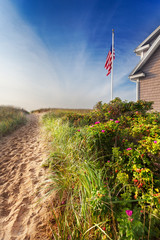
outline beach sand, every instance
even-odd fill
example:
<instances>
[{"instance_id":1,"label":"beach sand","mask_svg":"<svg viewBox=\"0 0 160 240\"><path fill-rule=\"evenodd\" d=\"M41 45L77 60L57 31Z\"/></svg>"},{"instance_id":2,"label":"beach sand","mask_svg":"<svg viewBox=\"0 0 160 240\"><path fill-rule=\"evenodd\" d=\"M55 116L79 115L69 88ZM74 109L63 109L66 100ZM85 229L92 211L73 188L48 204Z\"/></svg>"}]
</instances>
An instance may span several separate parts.
<instances>
[{"instance_id":1,"label":"beach sand","mask_svg":"<svg viewBox=\"0 0 160 240\"><path fill-rule=\"evenodd\" d=\"M10 135L2 138L0 141L0 240L26 240L39 239L43 240L48 239L47 234L47 229L46 225L47 223L48 201L50 200L43 199L39 203L39 199L43 197L46 191L41 184L45 182L47 174L41 165L47 156L47 152L46 147L41 137L41 133L39 125L39 115L29 115L27 124L23 126Z\"/></svg>"}]
</instances>

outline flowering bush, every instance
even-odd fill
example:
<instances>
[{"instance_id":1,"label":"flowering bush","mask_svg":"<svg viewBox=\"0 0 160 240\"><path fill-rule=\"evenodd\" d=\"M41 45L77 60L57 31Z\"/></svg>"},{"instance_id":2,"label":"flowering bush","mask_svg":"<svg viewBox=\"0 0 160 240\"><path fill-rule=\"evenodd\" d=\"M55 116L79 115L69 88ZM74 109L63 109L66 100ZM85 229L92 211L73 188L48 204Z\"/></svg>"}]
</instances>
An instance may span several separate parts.
<instances>
[{"instance_id":1,"label":"flowering bush","mask_svg":"<svg viewBox=\"0 0 160 240\"><path fill-rule=\"evenodd\" d=\"M104 104L101 111L102 111L105 113L106 119L115 118L115 119L123 115L133 116L135 113L135 111L137 115L138 114L140 113L145 114L146 112L147 111L152 109L152 106L153 102L147 102L142 100L136 101L138 102L133 102L121 101L121 99L120 98L116 98L113 100L108 104Z\"/></svg>"},{"instance_id":2,"label":"flowering bush","mask_svg":"<svg viewBox=\"0 0 160 240\"><path fill-rule=\"evenodd\" d=\"M66 221L71 221L71 211L74 222L67 222L68 226L75 226L75 222L77 221L76 229L69 229L67 234L72 232L72 239L106 239L131 239L135 240L144 239L160 239L160 232L159 228L160 222L160 113L147 113L151 108L152 103L147 103L143 101L134 102L123 102L118 98L108 104L99 104L97 108L92 112L85 114L68 114L64 117L62 123L69 121L65 135L63 126L61 134L57 127L53 128L55 132L54 136L58 144L62 143L59 148L60 152L63 156L61 162L63 162L63 168L61 163L59 168L53 174L65 193L68 191L68 206L66 201L66 209L68 209L68 213L65 212L64 225L66 230ZM77 230L79 235L75 235ZM63 137L64 140L58 139ZM55 162L57 160L54 155ZM58 164L60 160L58 157Z\"/></svg>"},{"instance_id":3,"label":"flowering bush","mask_svg":"<svg viewBox=\"0 0 160 240\"><path fill-rule=\"evenodd\" d=\"M83 114L79 113L72 112L65 115L63 118L64 121L69 121L71 125L78 126L83 126L92 124L98 121L102 122L106 122L110 119L117 119L121 116L124 115L129 116L133 116L134 114L139 115L143 114L144 116L146 112L146 111L151 110L153 102L148 102L140 100L140 101L135 102L131 102L121 101L120 97L115 99L108 104L102 104L102 102L98 102L94 108L94 110L88 113Z\"/></svg>"},{"instance_id":4,"label":"flowering bush","mask_svg":"<svg viewBox=\"0 0 160 240\"><path fill-rule=\"evenodd\" d=\"M160 207L160 122L159 120L160 114L156 113L140 113L136 111L131 115L133 116L123 115L116 119L112 118L103 123L99 122L88 127L85 136L87 136L87 146L94 154L98 160L102 168L106 167L104 171L107 178L107 188L113 189L111 196L113 202L117 203L114 208L114 211L120 214L119 210L122 206L131 208L138 207L145 210L145 216L139 213L137 220L134 218L133 232L127 233L126 232L132 225L132 217L129 223L126 219L123 223L123 226L119 226L120 232L125 239L135 239L139 239L139 234L143 235L145 230L141 227L144 220L146 225L150 226L150 220L149 213L158 212ZM158 227L160 214L158 214L153 224L156 228ZM102 190L102 197L98 199L98 206L104 202L104 195ZM151 233L154 235L160 235L157 229L157 233ZM139 233L135 230L134 225L138 229ZM125 223L127 227L123 227Z\"/></svg>"}]
</instances>

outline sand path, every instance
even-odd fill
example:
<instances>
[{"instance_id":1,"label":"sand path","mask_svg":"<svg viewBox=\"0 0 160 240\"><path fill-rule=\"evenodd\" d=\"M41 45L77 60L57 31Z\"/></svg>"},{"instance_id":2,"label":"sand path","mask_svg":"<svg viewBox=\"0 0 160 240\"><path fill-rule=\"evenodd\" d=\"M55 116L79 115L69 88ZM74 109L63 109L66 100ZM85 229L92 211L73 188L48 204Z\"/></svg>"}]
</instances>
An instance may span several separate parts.
<instances>
[{"instance_id":1,"label":"sand path","mask_svg":"<svg viewBox=\"0 0 160 240\"><path fill-rule=\"evenodd\" d=\"M45 170L40 166L46 155L46 149L40 137L41 135L39 125L39 117L35 115L30 115L27 124L8 136L1 139L0 142L0 240L18 240L47 239L44 233L46 218L46 209L43 203L37 204L38 199L44 194L44 191L39 191L41 182L44 182L46 175Z\"/></svg>"}]
</instances>

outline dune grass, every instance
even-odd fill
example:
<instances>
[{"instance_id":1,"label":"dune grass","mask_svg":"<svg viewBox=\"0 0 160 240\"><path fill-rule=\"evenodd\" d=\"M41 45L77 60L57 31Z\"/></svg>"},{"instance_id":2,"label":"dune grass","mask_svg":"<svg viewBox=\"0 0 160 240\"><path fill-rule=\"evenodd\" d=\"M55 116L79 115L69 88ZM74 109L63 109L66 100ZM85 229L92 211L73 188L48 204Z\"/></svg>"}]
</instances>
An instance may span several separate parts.
<instances>
[{"instance_id":1,"label":"dune grass","mask_svg":"<svg viewBox=\"0 0 160 240\"><path fill-rule=\"evenodd\" d=\"M4 136L12 132L20 126L26 123L26 111L21 109L9 106L0 106L0 137Z\"/></svg>"},{"instance_id":2,"label":"dune grass","mask_svg":"<svg viewBox=\"0 0 160 240\"><path fill-rule=\"evenodd\" d=\"M48 167L54 172L51 176L51 184L49 188L58 193L59 199L59 203L57 208L52 209L53 216L55 220L56 224L53 228L54 239L64 239L62 240L71 239L95 239L95 229L87 230L97 222L102 221L100 228L105 224L106 218L102 220L102 216L92 215L92 207L90 201L93 195L93 192L100 187L103 174L102 170L94 170L97 163L94 159L94 156L91 156L83 144L83 140L80 140L78 136L76 137L77 130L69 126L67 122L62 124L62 120L58 118L52 119L45 119L46 130L51 133L52 143L55 149L48 160L43 166ZM96 230L97 239L100 239L101 233Z\"/></svg>"}]
</instances>

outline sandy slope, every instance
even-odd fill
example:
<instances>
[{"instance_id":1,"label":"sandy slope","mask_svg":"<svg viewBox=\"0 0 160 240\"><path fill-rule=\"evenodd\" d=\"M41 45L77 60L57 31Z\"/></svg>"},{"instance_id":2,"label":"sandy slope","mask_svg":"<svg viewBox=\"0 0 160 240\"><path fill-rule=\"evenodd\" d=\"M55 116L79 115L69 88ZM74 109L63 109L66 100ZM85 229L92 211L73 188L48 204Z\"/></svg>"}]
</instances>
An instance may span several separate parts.
<instances>
[{"instance_id":1,"label":"sandy slope","mask_svg":"<svg viewBox=\"0 0 160 240\"><path fill-rule=\"evenodd\" d=\"M42 161L46 156L46 149L40 138L40 133L38 121L38 116L30 115L28 123L24 126L17 130L12 134L0 140L0 240L17 240L46 239L44 232L46 220L46 203L36 205L38 200L44 193L44 191L39 191L40 187L39 188L40 183L44 181L46 175L45 171L41 166Z\"/></svg>"}]
</instances>

